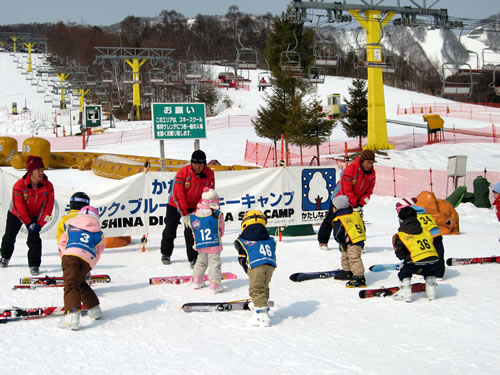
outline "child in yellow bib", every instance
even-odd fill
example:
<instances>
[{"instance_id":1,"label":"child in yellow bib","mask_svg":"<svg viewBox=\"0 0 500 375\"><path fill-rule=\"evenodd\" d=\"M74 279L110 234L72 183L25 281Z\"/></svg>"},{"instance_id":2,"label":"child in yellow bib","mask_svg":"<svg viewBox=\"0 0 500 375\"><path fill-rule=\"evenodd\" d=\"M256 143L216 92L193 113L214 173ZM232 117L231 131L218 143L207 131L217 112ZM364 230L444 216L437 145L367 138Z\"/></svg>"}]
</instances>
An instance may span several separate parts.
<instances>
[{"instance_id":1,"label":"child in yellow bib","mask_svg":"<svg viewBox=\"0 0 500 375\"><path fill-rule=\"evenodd\" d=\"M342 271L334 276L336 280L348 280L345 287L366 287L366 281L364 275L365 270L361 257L362 252L366 238L364 223L359 212L356 212L350 207L348 197L341 195L332 199L333 211L334 217L332 221L333 233L334 239L339 243L341 254L341 261Z\"/></svg>"},{"instance_id":2,"label":"child in yellow bib","mask_svg":"<svg viewBox=\"0 0 500 375\"><path fill-rule=\"evenodd\" d=\"M400 270L398 276L401 282L401 292L396 294L396 298L404 299L407 302L411 302L412 298L411 281L411 277L421 269L426 282L426 290L428 299L432 300L436 298L436 275L439 271L439 267L438 263L439 257L438 253L433 243L433 236L427 229L423 228L417 216L417 212L413 208L408 206L401 209L398 214L400 225L398 231L393 237L392 241L396 256L403 261L403 265Z\"/></svg>"}]
</instances>

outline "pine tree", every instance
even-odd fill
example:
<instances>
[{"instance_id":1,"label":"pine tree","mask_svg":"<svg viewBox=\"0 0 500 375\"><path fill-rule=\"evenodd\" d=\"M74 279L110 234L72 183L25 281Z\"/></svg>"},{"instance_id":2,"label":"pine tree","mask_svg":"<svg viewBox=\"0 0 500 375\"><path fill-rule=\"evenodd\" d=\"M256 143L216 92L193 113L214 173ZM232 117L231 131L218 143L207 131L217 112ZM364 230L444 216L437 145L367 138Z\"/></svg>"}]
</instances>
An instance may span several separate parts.
<instances>
[{"instance_id":1,"label":"pine tree","mask_svg":"<svg viewBox=\"0 0 500 375\"><path fill-rule=\"evenodd\" d=\"M195 102L205 103L207 114L209 117L213 114L216 103L217 105L218 97L217 92L215 88L211 85L201 85L195 97Z\"/></svg>"},{"instance_id":2,"label":"pine tree","mask_svg":"<svg viewBox=\"0 0 500 375\"><path fill-rule=\"evenodd\" d=\"M266 106L258 108L257 117L253 122L256 132L259 136L265 137L273 140L275 144L275 151L277 142L283 134L286 141L297 138L295 133L303 133L301 120L305 115L302 100L308 88L301 76L299 71L288 71L282 66L291 60L298 62L299 69L305 70L312 62L311 46L314 32L303 30L303 25L284 20L277 19L273 26L273 32L269 34L266 44L265 55L272 73L272 89L266 100Z\"/></svg>"},{"instance_id":3,"label":"pine tree","mask_svg":"<svg viewBox=\"0 0 500 375\"><path fill-rule=\"evenodd\" d=\"M366 82L363 80L353 80L353 86L348 89L351 100L345 99L346 103L346 112L341 116L340 121L345 131L347 136L352 138L359 137L359 145L361 149L362 138L367 136L368 132L368 104Z\"/></svg>"}]
</instances>

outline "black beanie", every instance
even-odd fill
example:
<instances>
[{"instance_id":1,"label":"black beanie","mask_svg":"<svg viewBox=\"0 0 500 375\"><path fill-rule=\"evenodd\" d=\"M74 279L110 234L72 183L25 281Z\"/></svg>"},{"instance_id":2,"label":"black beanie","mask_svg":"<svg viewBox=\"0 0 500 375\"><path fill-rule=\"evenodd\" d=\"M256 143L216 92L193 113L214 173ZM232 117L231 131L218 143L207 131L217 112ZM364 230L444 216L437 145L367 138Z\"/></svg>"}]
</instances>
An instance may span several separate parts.
<instances>
[{"instance_id":1,"label":"black beanie","mask_svg":"<svg viewBox=\"0 0 500 375\"><path fill-rule=\"evenodd\" d=\"M405 219L412 217L417 217L417 213L416 212L412 207L408 206L407 207L403 207L399 212L398 217L401 221L407 220Z\"/></svg>"},{"instance_id":2,"label":"black beanie","mask_svg":"<svg viewBox=\"0 0 500 375\"><path fill-rule=\"evenodd\" d=\"M206 164L206 154L201 150L195 150L192 154L191 159L191 163Z\"/></svg>"}]
</instances>

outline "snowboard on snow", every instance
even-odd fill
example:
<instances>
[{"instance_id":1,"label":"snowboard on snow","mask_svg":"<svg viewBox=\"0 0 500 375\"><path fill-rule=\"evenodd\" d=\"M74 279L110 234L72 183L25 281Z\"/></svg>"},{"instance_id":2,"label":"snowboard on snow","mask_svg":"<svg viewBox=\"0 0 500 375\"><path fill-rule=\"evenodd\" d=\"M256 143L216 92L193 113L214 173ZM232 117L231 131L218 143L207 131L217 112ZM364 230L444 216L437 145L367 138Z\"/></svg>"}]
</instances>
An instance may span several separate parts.
<instances>
[{"instance_id":1,"label":"snowboard on snow","mask_svg":"<svg viewBox=\"0 0 500 375\"><path fill-rule=\"evenodd\" d=\"M245 310L250 311L249 305L251 301L250 299L241 300L226 302L192 302L184 304L181 308L184 312L221 312L232 311ZM268 301L268 307L274 307L274 302L272 301Z\"/></svg>"},{"instance_id":2,"label":"snowboard on snow","mask_svg":"<svg viewBox=\"0 0 500 375\"><path fill-rule=\"evenodd\" d=\"M496 263L500 263L500 256L492 256L488 257L483 257L461 258L448 258L446 261L447 265L449 266L466 265L477 264Z\"/></svg>"},{"instance_id":3,"label":"snowboard on snow","mask_svg":"<svg viewBox=\"0 0 500 375\"><path fill-rule=\"evenodd\" d=\"M386 288L382 287L377 289L366 289L359 291L359 297L363 299L367 298L378 297L385 297L390 296L394 294L399 291L400 287L392 287ZM412 293L417 293L425 291L426 283L413 283L412 286Z\"/></svg>"},{"instance_id":4,"label":"snowboard on snow","mask_svg":"<svg viewBox=\"0 0 500 375\"><path fill-rule=\"evenodd\" d=\"M149 279L149 285L168 284L180 284L187 283L191 282L192 276L169 276L165 277L154 277ZM221 274L223 280L237 279L237 275L233 273L227 272ZM204 275L204 281L208 281L208 275Z\"/></svg>"},{"instance_id":5,"label":"snowboard on snow","mask_svg":"<svg viewBox=\"0 0 500 375\"><path fill-rule=\"evenodd\" d=\"M319 279L331 278L341 271L341 269L335 269L337 270L318 272L303 272L295 273L289 276L290 280L296 282L300 282L308 280Z\"/></svg>"},{"instance_id":6,"label":"snowboard on snow","mask_svg":"<svg viewBox=\"0 0 500 375\"><path fill-rule=\"evenodd\" d=\"M370 266L369 269L370 271L375 272L391 271L400 270L401 266L400 262L395 264L378 264Z\"/></svg>"}]
</instances>

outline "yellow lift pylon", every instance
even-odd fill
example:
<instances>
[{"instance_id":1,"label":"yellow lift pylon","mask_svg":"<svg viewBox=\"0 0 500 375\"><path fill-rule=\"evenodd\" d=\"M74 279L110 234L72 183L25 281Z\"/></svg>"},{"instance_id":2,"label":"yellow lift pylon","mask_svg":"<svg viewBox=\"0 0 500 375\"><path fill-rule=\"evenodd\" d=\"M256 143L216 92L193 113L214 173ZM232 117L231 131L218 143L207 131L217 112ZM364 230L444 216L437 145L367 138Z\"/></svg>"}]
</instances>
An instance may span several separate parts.
<instances>
[{"instance_id":1,"label":"yellow lift pylon","mask_svg":"<svg viewBox=\"0 0 500 375\"><path fill-rule=\"evenodd\" d=\"M367 38L367 61L368 83L368 142L364 149L377 150L393 149L393 145L388 142L384 91L382 66L378 67L377 64L383 64L382 55L382 47L380 43L383 28L395 14L394 12L385 12L382 20L380 10L349 10L349 12L360 24L366 30Z\"/></svg>"},{"instance_id":2,"label":"yellow lift pylon","mask_svg":"<svg viewBox=\"0 0 500 375\"><path fill-rule=\"evenodd\" d=\"M140 98L140 73L139 75L140 67L148 60L146 59L139 60L137 57L132 59L125 59L126 63L132 68L133 80L133 104L136 108L136 116L137 120L140 120L140 103L141 105Z\"/></svg>"}]
</instances>

